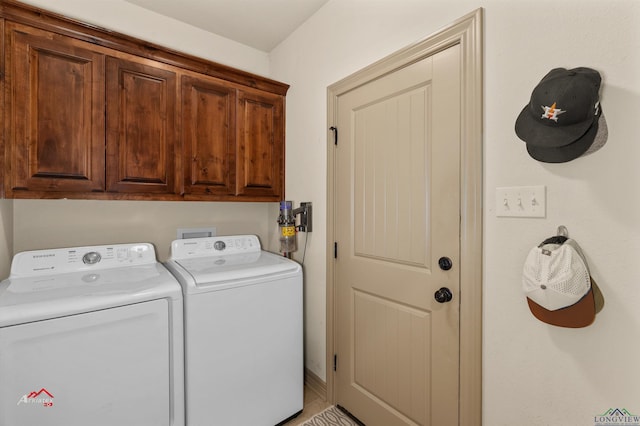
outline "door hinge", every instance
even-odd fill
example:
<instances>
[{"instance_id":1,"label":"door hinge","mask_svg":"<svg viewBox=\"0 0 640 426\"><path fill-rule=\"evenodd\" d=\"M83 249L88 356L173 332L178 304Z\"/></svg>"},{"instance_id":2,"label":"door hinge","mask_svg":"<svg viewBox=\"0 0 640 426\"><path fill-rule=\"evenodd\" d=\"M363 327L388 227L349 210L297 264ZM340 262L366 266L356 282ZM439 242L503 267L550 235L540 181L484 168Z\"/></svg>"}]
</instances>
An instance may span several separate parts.
<instances>
[{"instance_id":1,"label":"door hinge","mask_svg":"<svg viewBox=\"0 0 640 426\"><path fill-rule=\"evenodd\" d=\"M334 134L334 145L338 146L338 131L337 127L333 126L331 126L330 129Z\"/></svg>"},{"instance_id":2,"label":"door hinge","mask_svg":"<svg viewBox=\"0 0 640 426\"><path fill-rule=\"evenodd\" d=\"M333 361L333 371L337 371L337 354L334 354Z\"/></svg>"},{"instance_id":3,"label":"door hinge","mask_svg":"<svg viewBox=\"0 0 640 426\"><path fill-rule=\"evenodd\" d=\"M337 242L334 242L334 259L337 259L338 251L338 247Z\"/></svg>"}]
</instances>

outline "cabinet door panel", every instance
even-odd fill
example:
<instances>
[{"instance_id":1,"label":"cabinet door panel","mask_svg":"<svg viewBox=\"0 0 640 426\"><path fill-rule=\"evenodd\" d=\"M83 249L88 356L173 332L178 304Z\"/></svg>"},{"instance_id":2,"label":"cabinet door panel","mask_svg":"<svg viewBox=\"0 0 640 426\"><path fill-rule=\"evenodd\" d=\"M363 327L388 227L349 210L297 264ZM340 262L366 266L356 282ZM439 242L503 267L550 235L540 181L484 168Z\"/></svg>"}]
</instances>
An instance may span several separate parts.
<instances>
[{"instance_id":1,"label":"cabinet door panel","mask_svg":"<svg viewBox=\"0 0 640 426\"><path fill-rule=\"evenodd\" d=\"M104 190L104 138L105 130L103 109L104 101L104 55L82 48L80 43L70 38L32 29L9 25L11 44L9 51L11 68L10 112L13 125L7 151L11 171L9 194L16 191L57 191L80 192Z\"/></svg>"},{"instance_id":2,"label":"cabinet door panel","mask_svg":"<svg viewBox=\"0 0 640 426\"><path fill-rule=\"evenodd\" d=\"M175 193L176 162L174 156L174 148L178 149L175 126L176 104L176 76L174 72L122 59L109 57L107 61L107 191L130 193Z\"/></svg>"},{"instance_id":3,"label":"cabinet door panel","mask_svg":"<svg viewBox=\"0 0 640 426\"><path fill-rule=\"evenodd\" d=\"M184 147L185 183L185 194L202 195L233 195L235 190L235 165L234 158L235 134L233 130L235 121L235 88L213 79L186 77L182 78L182 130Z\"/></svg>"},{"instance_id":4,"label":"cabinet door panel","mask_svg":"<svg viewBox=\"0 0 640 426\"><path fill-rule=\"evenodd\" d=\"M237 195L261 197L277 201L283 196L284 168L284 97L258 91L240 90L238 96L237 145Z\"/></svg>"}]
</instances>

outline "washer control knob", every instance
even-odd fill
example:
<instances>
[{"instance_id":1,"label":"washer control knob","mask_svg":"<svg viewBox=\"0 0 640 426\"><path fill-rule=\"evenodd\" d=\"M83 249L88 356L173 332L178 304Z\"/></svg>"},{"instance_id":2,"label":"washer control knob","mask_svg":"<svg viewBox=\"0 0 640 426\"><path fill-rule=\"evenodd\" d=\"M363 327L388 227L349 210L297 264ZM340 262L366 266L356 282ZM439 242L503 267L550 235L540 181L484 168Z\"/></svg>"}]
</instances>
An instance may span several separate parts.
<instances>
[{"instance_id":1,"label":"washer control knob","mask_svg":"<svg viewBox=\"0 0 640 426\"><path fill-rule=\"evenodd\" d=\"M214 243L214 249L220 251L224 250L226 247L226 243L225 245L224 241L219 240Z\"/></svg>"},{"instance_id":2,"label":"washer control knob","mask_svg":"<svg viewBox=\"0 0 640 426\"><path fill-rule=\"evenodd\" d=\"M89 252L85 254L84 255L82 259L84 264L92 265L98 263L101 259L101 255L97 252Z\"/></svg>"}]
</instances>

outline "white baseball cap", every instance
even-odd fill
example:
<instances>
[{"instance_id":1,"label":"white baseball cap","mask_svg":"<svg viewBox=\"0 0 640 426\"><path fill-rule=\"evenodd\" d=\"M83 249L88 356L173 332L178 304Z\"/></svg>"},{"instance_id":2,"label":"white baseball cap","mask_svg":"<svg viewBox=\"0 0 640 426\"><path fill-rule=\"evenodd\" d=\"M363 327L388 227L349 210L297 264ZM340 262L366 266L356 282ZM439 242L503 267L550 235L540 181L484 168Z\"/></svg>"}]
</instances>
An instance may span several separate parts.
<instances>
[{"instance_id":1,"label":"white baseball cap","mask_svg":"<svg viewBox=\"0 0 640 426\"><path fill-rule=\"evenodd\" d=\"M591 324L595 317L595 303L592 282L586 261L579 246L574 240L565 237L557 236L546 240L538 246L531 249L524 264L522 285L532 314L541 321L557 326L575 328L585 327Z\"/></svg>"}]
</instances>

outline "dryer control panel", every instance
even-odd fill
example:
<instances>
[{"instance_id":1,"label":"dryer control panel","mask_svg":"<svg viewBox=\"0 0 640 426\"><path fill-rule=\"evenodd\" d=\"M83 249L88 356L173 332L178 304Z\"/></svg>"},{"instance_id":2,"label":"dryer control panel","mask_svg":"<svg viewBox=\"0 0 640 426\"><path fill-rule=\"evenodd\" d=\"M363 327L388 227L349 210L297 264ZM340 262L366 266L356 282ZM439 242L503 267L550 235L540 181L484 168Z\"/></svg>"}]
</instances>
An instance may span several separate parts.
<instances>
[{"instance_id":1,"label":"dryer control panel","mask_svg":"<svg viewBox=\"0 0 640 426\"><path fill-rule=\"evenodd\" d=\"M66 248L19 252L14 256L11 267L10 277L19 277L45 275L121 267L157 263L154 246L148 243L134 243L132 244L123 244Z\"/></svg>"},{"instance_id":2,"label":"dryer control panel","mask_svg":"<svg viewBox=\"0 0 640 426\"><path fill-rule=\"evenodd\" d=\"M224 256L236 254L243 254L261 251L261 246L257 236L253 235L241 235L237 236L225 236L187 239L181 239L173 241L171 247L171 259L183 259L199 257Z\"/></svg>"}]
</instances>

